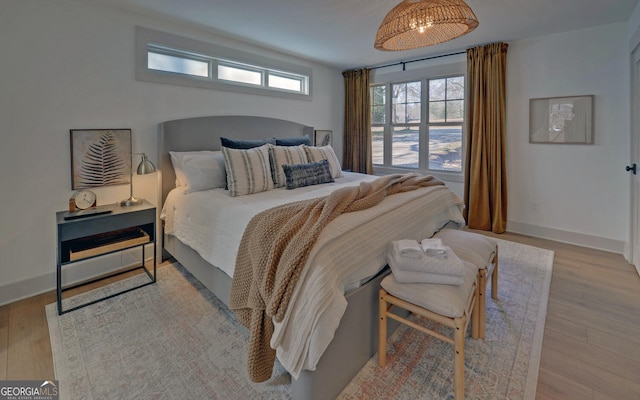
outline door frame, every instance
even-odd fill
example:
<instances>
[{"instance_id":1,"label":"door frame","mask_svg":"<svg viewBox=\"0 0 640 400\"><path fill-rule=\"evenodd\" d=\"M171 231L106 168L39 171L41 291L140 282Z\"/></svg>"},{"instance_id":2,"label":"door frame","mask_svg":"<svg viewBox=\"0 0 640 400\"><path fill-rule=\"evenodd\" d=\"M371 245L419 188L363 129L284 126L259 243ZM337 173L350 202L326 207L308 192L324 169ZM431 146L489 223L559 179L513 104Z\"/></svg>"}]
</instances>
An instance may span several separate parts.
<instances>
[{"instance_id":1,"label":"door frame","mask_svg":"<svg viewBox=\"0 0 640 400\"><path fill-rule=\"evenodd\" d=\"M640 164L640 112L635 112L640 109L640 26L630 41L630 76L631 80L630 89L630 153L629 164ZM629 172L630 197L629 224L629 240L627 250L625 256L630 263L634 265L640 275L640 175L635 175Z\"/></svg>"}]
</instances>

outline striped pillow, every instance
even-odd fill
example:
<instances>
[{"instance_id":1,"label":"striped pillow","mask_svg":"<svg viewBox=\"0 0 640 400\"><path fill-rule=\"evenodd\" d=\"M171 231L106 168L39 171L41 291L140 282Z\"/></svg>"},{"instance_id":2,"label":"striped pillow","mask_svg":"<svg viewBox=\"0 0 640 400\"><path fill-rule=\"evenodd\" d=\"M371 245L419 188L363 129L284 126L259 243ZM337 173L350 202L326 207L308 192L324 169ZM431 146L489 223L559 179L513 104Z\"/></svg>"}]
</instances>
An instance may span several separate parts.
<instances>
[{"instance_id":1,"label":"striped pillow","mask_svg":"<svg viewBox=\"0 0 640 400\"><path fill-rule=\"evenodd\" d=\"M269 152L273 182L275 187L284 187L286 178L284 173L283 166L285 164L306 164L308 161L304 146L270 146Z\"/></svg>"},{"instance_id":2,"label":"striped pillow","mask_svg":"<svg viewBox=\"0 0 640 400\"><path fill-rule=\"evenodd\" d=\"M286 189L292 189L307 186L333 182L335 182L331 175L329 163L324 159L320 161L311 163L290 165L286 164L282 166L286 177Z\"/></svg>"},{"instance_id":3,"label":"striped pillow","mask_svg":"<svg viewBox=\"0 0 640 400\"><path fill-rule=\"evenodd\" d=\"M267 191L274 189L269 158L269 144L262 146L244 150L222 147L222 151L224 156L228 188L232 197Z\"/></svg>"},{"instance_id":4,"label":"striped pillow","mask_svg":"<svg viewBox=\"0 0 640 400\"><path fill-rule=\"evenodd\" d=\"M338 178L342 176L342 172L340 162L337 157L333 149L330 145L319 147L305 146L305 150L307 154L308 162L317 162L325 159L329 162L332 178Z\"/></svg>"}]
</instances>

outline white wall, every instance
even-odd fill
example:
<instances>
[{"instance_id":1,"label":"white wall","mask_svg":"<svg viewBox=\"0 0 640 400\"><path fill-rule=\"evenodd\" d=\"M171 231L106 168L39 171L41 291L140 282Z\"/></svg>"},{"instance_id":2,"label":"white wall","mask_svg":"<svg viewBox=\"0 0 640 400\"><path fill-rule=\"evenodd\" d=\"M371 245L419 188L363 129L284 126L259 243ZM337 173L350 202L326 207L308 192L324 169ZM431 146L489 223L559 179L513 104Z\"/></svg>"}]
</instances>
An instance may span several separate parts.
<instances>
[{"instance_id":1,"label":"white wall","mask_svg":"<svg viewBox=\"0 0 640 400\"><path fill-rule=\"evenodd\" d=\"M0 150L0 180L2 184L0 220L0 304L55 287L56 233L55 212L66 208L71 193L69 130L89 128L132 128L133 151L147 153L155 163L157 123L171 119L208 115L259 115L292 120L322 129L333 129L337 154L342 155L343 105L343 82L341 71L233 41L202 31L160 20L72 0L3 0L0 16L0 132L2 139ZM313 69L313 101L303 101L141 82L134 80L134 32L136 24L303 65ZM156 198L156 176L134 176L135 194L153 202ZM128 185L96 189L99 204L113 203L128 197Z\"/></svg>"},{"instance_id":2,"label":"white wall","mask_svg":"<svg viewBox=\"0 0 640 400\"><path fill-rule=\"evenodd\" d=\"M628 176L624 168L629 160L629 57L626 22L582 30L539 37L510 43L507 60L507 157L509 204L507 230L621 252L628 233L628 205L629 197ZM528 139L528 110L530 98L565 96L595 95L594 114L594 145L569 145L529 144Z\"/></svg>"}]
</instances>

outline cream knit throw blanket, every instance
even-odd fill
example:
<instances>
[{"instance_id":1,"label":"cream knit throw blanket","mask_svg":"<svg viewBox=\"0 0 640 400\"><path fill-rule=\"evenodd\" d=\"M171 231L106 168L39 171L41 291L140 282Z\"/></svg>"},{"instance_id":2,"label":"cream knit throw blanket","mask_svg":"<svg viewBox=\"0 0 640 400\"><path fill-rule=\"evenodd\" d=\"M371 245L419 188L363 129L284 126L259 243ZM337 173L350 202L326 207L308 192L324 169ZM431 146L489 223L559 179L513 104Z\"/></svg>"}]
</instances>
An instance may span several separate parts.
<instances>
[{"instance_id":1,"label":"cream knit throw blanket","mask_svg":"<svg viewBox=\"0 0 640 400\"><path fill-rule=\"evenodd\" d=\"M274 329L272 318L280 322L283 318L299 276L318 235L326 225L341 214L370 208L381 202L386 196L428 186L444 184L432 176L413 174L384 176L371 182L364 182L357 186L341 188L327 196L283 205L261 212L252 218L245 229L239 248L231 287L230 306L235 312L239 321L249 329L248 368L250 378L257 383L271 378L276 353L269 345Z\"/></svg>"}]
</instances>

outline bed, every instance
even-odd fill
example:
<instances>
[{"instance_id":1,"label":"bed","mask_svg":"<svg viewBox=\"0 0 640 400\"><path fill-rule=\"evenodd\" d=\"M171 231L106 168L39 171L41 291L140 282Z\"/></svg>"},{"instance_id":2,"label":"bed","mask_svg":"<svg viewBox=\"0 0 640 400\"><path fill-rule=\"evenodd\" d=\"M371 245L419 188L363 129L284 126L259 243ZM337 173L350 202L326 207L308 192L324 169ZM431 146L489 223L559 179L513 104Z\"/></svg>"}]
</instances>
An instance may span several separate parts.
<instances>
[{"instance_id":1,"label":"bed","mask_svg":"<svg viewBox=\"0 0 640 400\"><path fill-rule=\"evenodd\" d=\"M346 300L344 314L334 323L338 326L312 336L321 337L319 346L315 341L310 346L315 349L313 356L289 357L285 350L278 349L278 358L284 360L283 366L293 369L292 392L295 399L334 399L377 349L377 295L380 281L390 272L378 255L366 266L367 272L349 273L350 281L340 295ZM264 117L242 116L214 116L190 118L165 122L159 125L158 157L160 168L160 187L158 204L171 203L171 210L178 210L175 205L200 197L224 196L224 189L214 189L186 195L182 193L176 195L176 177L169 152L184 152L206 150L220 150L220 137L244 139L313 137L313 128L299 123ZM190 242L187 236L179 234L188 228L172 226L174 215L163 210L162 239L164 256L172 256L209 289L223 302L228 305L231 292L231 280L229 267L235 260L235 252L208 251L206 243ZM461 201L445 187L438 187L438 195L449 202L437 216L418 223L411 223L412 234L426 237L445 227L462 225ZM272 190L276 197L290 196L294 199L324 195L334 187L356 185L361 181L371 181L374 177L345 172L335 182L287 191L284 187ZM308 264L327 262L327 254L342 254L342 266L349 255L341 244L326 232L344 232L344 225L333 227L334 220L319 237L318 243L324 243L324 247L314 246ZM227 206L217 206L229 210L238 203L242 214L245 203L258 203L257 210L266 208L259 200L263 196L270 205L272 193L232 197ZM386 218L402 211L388 203L385 210L370 211ZM353 231L366 242L368 226L362 222ZM225 236L238 237L239 232L213 234L211 241L231 240ZM389 240L402 239L402 228L389 229ZM366 221L368 217L364 215L348 216L355 221ZM279 337L286 336L284 328L280 328ZM407 195L417 200L417 193ZM294 319L296 315L289 315L287 319ZM245 225L250 217L244 217ZM204 222L205 217L197 217Z\"/></svg>"}]
</instances>

